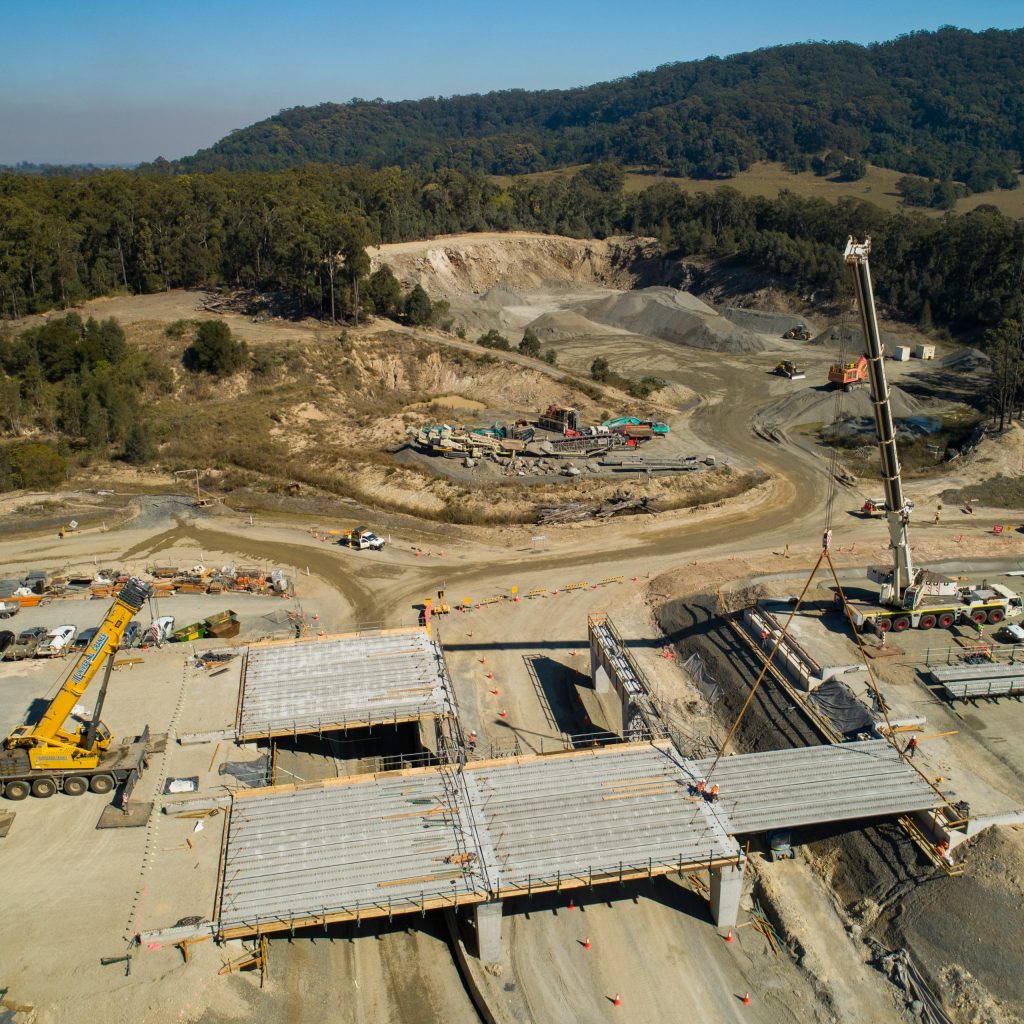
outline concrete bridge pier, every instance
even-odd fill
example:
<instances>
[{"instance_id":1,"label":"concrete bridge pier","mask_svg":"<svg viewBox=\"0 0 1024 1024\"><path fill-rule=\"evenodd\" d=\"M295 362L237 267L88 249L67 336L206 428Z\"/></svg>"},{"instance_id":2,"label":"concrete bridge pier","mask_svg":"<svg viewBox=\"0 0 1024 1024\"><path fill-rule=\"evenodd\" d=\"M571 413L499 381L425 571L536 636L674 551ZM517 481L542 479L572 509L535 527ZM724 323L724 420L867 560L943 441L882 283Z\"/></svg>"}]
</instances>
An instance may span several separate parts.
<instances>
[{"instance_id":1,"label":"concrete bridge pier","mask_svg":"<svg viewBox=\"0 0 1024 1024\"><path fill-rule=\"evenodd\" d=\"M743 862L710 869L710 911L715 924L722 931L736 926L739 912L743 879Z\"/></svg>"},{"instance_id":2,"label":"concrete bridge pier","mask_svg":"<svg viewBox=\"0 0 1024 1024\"><path fill-rule=\"evenodd\" d=\"M503 901L495 900L476 904L474 908L474 922L477 940L477 951L479 959L485 963L497 963L503 960L502 932Z\"/></svg>"}]
</instances>

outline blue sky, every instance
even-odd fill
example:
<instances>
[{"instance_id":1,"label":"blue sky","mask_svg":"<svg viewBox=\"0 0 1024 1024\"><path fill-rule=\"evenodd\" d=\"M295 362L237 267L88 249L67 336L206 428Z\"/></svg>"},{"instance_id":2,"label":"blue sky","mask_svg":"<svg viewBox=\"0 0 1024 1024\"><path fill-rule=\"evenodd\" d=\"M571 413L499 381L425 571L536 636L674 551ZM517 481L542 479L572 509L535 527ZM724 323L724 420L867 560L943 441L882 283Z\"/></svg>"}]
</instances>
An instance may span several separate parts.
<instances>
[{"instance_id":1,"label":"blue sky","mask_svg":"<svg viewBox=\"0 0 1024 1024\"><path fill-rule=\"evenodd\" d=\"M1024 26L1024 6L1017 2L846 2L706 2L647 0L642 4L593 0L521 0L364 3L249 0L162 0L0 0L5 41L0 107L0 164L20 161L120 163L186 155L283 108L356 97L396 99L519 88L569 87L620 77L667 62L734 53L780 43L825 39L867 42L948 24L974 29Z\"/></svg>"}]
</instances>

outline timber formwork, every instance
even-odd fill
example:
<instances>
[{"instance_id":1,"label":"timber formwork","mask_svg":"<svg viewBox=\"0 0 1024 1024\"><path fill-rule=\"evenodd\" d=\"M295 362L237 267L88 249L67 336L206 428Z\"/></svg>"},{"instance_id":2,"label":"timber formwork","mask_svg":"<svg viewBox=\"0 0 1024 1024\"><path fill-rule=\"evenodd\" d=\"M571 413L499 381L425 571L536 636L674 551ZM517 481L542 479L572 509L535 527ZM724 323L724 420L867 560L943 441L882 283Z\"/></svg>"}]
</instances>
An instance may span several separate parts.
<instances>
[{"instance_id":1,"label":"timber formwork","mask_svg":"<svg viewBox=\"0 0 1024 1024\"><path fill-rule=\"evenodd\" d=\"M240 741L371 728L375 726L450 717L456 714L455 696L440 646L419 628L338 635L315 639L280 641L250 646L243 657L235 726Z\"/></svg>"},{"instance_id":2,"label":"timber formwork","mask_svg":"<svg viewBox=\"0 0 1024 1024\"><path fill-rule=\"evenodd\" d=\"M740 863L741 852L704 802L691 797L686 782L693 772L666 741L472 763L472 767L442 766L235 793L225 824L215 910L216 930L221 938L251 936L337 922L398 915L535 893Z\"/></svg>"},{"instance_id":3,"label":"timber formwork","mask_svg":"<svg viewBox=\"0 0 1024 1024\"><path fill-rule=\"evenodd\" d=\"M869 741L807 747L722 757L712 771L713 759L692 761L701 779L710 775L710 783L720 786L720 796L712 806L732 835L750 834L807 825L899 815L942 807L951 797L943 797L885 740Z\"/></svg>"}]
</instances>

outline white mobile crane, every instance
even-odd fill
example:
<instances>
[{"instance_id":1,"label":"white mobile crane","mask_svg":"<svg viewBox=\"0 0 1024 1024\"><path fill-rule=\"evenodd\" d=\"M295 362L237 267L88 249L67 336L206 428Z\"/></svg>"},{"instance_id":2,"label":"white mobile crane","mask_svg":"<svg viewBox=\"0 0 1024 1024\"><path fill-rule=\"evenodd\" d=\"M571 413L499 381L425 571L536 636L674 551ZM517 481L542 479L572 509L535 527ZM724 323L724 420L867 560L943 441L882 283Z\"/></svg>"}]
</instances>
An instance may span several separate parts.
<instances>
[{"instance_id":1,"label":"white mobile crane","mask_svg":"<svg viewBox=\"0 0 1024 1024\"><path fill-rule=\"evenodd\" d=\"M145 766L149 736L148 726L136 740L113 747L111 734L100 718L112 661L129 623L152 593L151 585L134 577L124 584L97 630L93 640L76 661L38 723L18 726L0 748L0 792L10 800L22 800L30 794L44 799L60 791L75 797L88 791L107 794L120 784L125 785L120 799L123 805ZM89 721L75 718L75 707L103 666L107 672Z\"/></svg>"},{"instance_id":2,"label":"white mobile crane","mask_svg":"<svg viewBox=\"0 0 1024 1024\"><path fill-rule=\"evenodd\" d=\"M911 627L929 629L938 626L946 629L960 622L997 623L1006 618L1020 616L1024 610L1020 596L1002 585L964 586L957 581L926 569L914 568L909 538L909 523L914 504L905 500L884 362L884 351L878 326L869 267L870 237L859 243L850 236L843 259L853 271L866 348L867 366L879 448L892 562L891 566L870 567L867 576L879 585L879 607L854 604L850 606L857 629L867 626L878 632L901 631Z\"/></svg>"}]
</instances>

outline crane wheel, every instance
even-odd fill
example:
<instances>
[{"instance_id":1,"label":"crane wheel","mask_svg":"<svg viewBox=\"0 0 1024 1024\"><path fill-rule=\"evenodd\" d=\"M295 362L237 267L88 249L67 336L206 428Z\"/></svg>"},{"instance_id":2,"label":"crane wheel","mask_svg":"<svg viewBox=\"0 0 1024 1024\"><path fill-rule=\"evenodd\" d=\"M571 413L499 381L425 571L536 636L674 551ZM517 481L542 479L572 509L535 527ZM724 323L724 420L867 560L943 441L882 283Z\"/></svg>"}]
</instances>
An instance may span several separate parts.
<instances>
[{"instance_id":1,"label":"crane wheel","mask_svg":"<svg viewBox=\"0 0 1024 1024\"><path fill-rule=\"evenodd\" d=\"M875 621L876 629L881 633L889 632L892 628L892 621L887 618L880 618Z\"/></svg>"},{"instance_id":2,"label":"crane wheel","mask_svg":"<svg viewBox=\"0 0 1024 1024\"><path fill-rule=\"evenodd\" d=\"M974 622L980 625L985 623L988 617L986 612L982 611L975 611L971 617Z\"/></svg>"},{"instance_id":3,"label":"crane wheel","mask_svg":"<svg viewBox=\"0 0 1024 1024\"><path fill-rule=\"evenodd\" d=\"M93 793L104 794L110 793L115 788L115 781L113 777L107 774L102 774L91 777L89 788Z\"/></svg>"},{"instance_id":4,"label":"crane wheel","mask_svg":"<svg viewBox=\"0 0 1024 1024\"><path fill-rule=\"evenodd\" d=\"M987 616L987 621L993 624L1001 622L1004 617L1004 612L1000 609L992 609Z\"/></svg>"},{"instance_id":5,"label":"crane wheel","mask_svg":"<svg viewBox=\"0 0 1024 1024\"><path fill-rule=\"evenodd\" d=\"M938 620L938 625L942 628L949 628L953 626L955 622L955 616L950 613L942 613Z\"/></svg>"},{"instance_id":6,"label":"crane wheel","mask_svg":"<svg viewBox=\"0 0 1024 1024\"><path fill-rule=\"evenodd\" d=\"M893 621L892 628L893 632L902 632L909 628L911 624L911 619L905 616L900 616Z\"/></svg>"},{"instance_id":7,"label":"crane wheel","mask_svg":"<svg viewBox=\"0 0 1024 1024\"><path fill-rule=\"evenodd\" d=\"M17 780L9 783L5 786L4 794L9 800L18 801L26 799L31 792L31 788L28 782L21 780Z\"/></svg>"},{"instance_id":8,"label":"crane wheel","mask_svg":"<svg viewBox=\"0 0 1024 1024\"><path fill-rule=\"evenodd\" d=\"M32 784L32 794L38 798L47 798L53 796L57 791L57 785L55 780L48 777L36 779Z\"/></svg>"},{"instance_id":9,"label":"crane wheel","mask_svg":"<svg viewBox=\"0 0 1024 1024\"><path fill-rule=\"evenodd\" d=\"M934 628L938 620L936 616L931 614L927 614L922 617L919 623L919 628L925 630Z\"/></svg>"},{"instance_id":10,"label":"crane wheel","mask_svg":"<svg viewBox=\"0 0 1024 1024\"><path fill-rule=\"evenodd\" d=\"M87 778L77 776L72 776L64 779L63 792L68 795L73 796L81 795L88 791L89 785Z\"/></svg>"}]
</instances>

